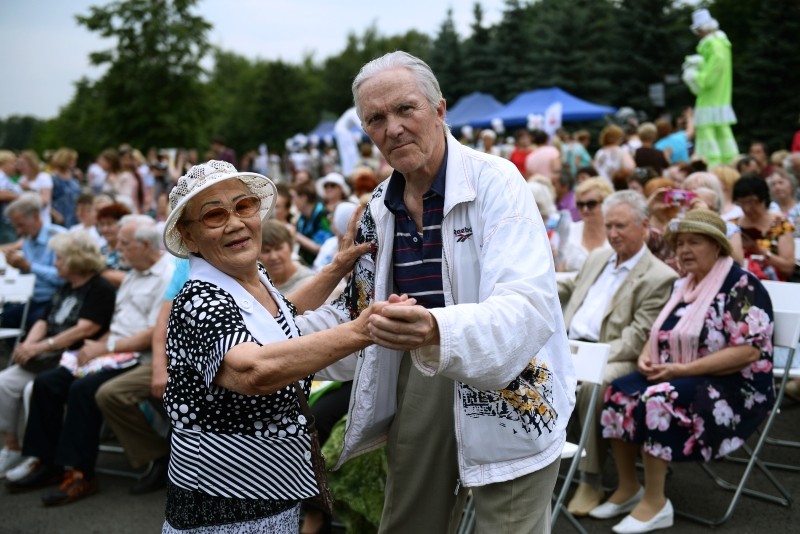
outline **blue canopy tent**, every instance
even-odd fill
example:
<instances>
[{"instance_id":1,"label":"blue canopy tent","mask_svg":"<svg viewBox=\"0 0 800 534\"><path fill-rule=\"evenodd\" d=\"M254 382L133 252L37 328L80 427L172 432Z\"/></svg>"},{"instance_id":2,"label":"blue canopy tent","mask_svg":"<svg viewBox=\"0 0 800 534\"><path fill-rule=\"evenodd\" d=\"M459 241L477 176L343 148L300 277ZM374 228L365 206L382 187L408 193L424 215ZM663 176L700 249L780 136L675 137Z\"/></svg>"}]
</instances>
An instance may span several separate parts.
<instances>
[{"instance_id":1,"label":"blue canopy tent","mask_svg":"<svg viewBox=\"0 0 800 534\"><path fill-rule=\"evenodd\" d=\"M498 101L492 96L488 94L479 92L474 92L461 98L456 104L447 110L446 119L448 124L453 128L457 128L469 124L476 119L479 119L489 114L497 112L503 108L503 104Z\"/></svg>"},{"instance_id":2,"label":"blue canopy tent","mask_svg":"<svg viewBox=\"0 0 800 534\"><path fill-rule=\"evenodd\" d=\"M522 127L526 127L528 123L528 116L532 114L544 115L548 107L555 102L560 102L562 106L562 122L585 121L600 119L606 115L615 112L617 108L595 104L578 98L557 87L553 87L521 93L501 109L487 114L470 122L470 125L476 128L483 128L490 127L492 120L498 118L502 120L506 129Z\"/></svg>"},{"instance_id":3,"label":"blue canopy tent","mask_svg":"<svg viewBox=\"0 0 800 534\"><path fill-rule=\"evenodd\" d=\"M323 120L310 132L308 134L309 137L315 135L321 138L327 135L332 135L334 130L335 120Z\"/></svg>"}]
</instances>

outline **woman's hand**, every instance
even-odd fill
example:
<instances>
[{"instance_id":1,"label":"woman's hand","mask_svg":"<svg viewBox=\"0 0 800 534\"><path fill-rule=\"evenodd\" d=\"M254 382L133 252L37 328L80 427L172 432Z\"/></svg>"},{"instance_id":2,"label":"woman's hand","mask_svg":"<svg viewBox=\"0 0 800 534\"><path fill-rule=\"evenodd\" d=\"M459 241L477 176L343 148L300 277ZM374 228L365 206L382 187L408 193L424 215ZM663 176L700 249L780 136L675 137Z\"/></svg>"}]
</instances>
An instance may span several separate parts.
<instances>
[{"instance_id":1,"label":"woman's hand","mask_svg":"<svg viewBox=\"0 0 800 534\"><path fill-rule=\"evenodd\" d=\"M649 343L646 343L644 350L640 354L637 361L637 367L638 371L646 377L649 377L653 371L652 362L648 348Z\"/></svg>"},{"instance_id":2,"label":"woman's hand","mask_svg":"<svg viewBox=\"0 0 800 534\"><path fill-rule=\"evenodd\" d=\"M35 342L28 343L24 342L17 345L12 356L14 362L19 365L24 365L32 358L43 352L43 351L38 348L39 343Z\"/></svg>"},{"instance_id":3,"label":"woman's hand","mask_svg":"<svg viewBox=\"0 0 800 534\"><path fill-rule=\"evenodd\" d=\"M648 210L652 213L654 210L663 209L666 207L663 201L663 197L664 193L671 189L664 187L660 187L655 190L647 199L647 204ZM658 204L662 204L659 206Z\"/></svg>"},{"instance_id":4,"label":"woman's hand","mask_svg":"<svg viewBox=\"0 0 800 534\"><path fill-rule=\"evenodd\" d=\"M373 245L371 242L356 244L355 239L363 207L359 207L354 212L348 224L347 230L345 234L340 240L340 247L332 262L336 272L340 274L340 278L348 274L353 268L358 258L369 252Z\"/></svg>"},{"instance_id":5,"label":"woman's hand","mask_svg":"<svg viewBox=\"0 0 800 534\"><path fill-rule=\"evenodd\" d=\"M652 372L646 376L649 381L654 382L663 382L672 380L680 377L685 376L686 367L685 364L675 363L666 363L664 364L651 364Z\"/></svg>"}]
</instances>

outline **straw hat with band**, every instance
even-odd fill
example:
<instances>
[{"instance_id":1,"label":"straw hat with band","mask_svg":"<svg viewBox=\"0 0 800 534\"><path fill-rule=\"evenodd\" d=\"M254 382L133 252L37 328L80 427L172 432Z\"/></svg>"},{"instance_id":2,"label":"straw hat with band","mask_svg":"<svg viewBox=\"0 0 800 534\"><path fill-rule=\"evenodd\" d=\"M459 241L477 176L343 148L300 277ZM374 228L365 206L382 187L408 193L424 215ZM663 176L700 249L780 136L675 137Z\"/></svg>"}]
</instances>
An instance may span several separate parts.
<instances>
[{"instance_id":1,"label":"straw hat with band","mask_svg":"<svg viewBox=\"0 0 800 534\"><path fill-rule=\"evenodd\" d=\"M665 235L665 239L674 251L676 238L679 233L692 233L704 235L717 242L720 246L724 255L730 256L732 251L731 244L726 235L726 225L722 218L716 213L710 210L704 209L697 209L689 211L682 219L672 219L667 225Z\"/></svg>"},{"instance_id":2,"label":"straw hat with band","mask_svg":"<svg viewBox=\"0 0 800 534\"><path fill-rule=\"evenodd\" d=\"M259 217L263 221L276 202L276 187L270 179L260 174L249 172L239 172L232 164L223 161L211 160L205 163L193 166L185 175L181 177L169 195L171 211L164 226L164 246L173 255L182 258L189 258L189 251L176 225L180 219L188 202L199 193L207 188L231 179L238 179L248 187L251 193L259 197L261 201Z\"/></svg>"}]
</instances>

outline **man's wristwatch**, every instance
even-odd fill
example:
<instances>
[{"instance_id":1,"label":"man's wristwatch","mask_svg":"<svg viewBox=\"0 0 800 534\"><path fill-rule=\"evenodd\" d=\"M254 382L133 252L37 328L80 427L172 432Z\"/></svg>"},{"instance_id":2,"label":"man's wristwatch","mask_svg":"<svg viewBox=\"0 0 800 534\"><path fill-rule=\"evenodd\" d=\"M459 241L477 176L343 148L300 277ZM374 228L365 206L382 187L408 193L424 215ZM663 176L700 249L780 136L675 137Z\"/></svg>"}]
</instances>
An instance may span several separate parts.
<instances>
[{"instance_id":1,"label":"man's wristwatch","mask_svg":"<svg viewBox=\"0 0 800 534\"><path fill-rule=\"evenodd\" d=\"M109 336L109 337L107 341L107 349L108 353L115 353L115 350L116 340L113 336Z\"/></svg>"}]
</instances>

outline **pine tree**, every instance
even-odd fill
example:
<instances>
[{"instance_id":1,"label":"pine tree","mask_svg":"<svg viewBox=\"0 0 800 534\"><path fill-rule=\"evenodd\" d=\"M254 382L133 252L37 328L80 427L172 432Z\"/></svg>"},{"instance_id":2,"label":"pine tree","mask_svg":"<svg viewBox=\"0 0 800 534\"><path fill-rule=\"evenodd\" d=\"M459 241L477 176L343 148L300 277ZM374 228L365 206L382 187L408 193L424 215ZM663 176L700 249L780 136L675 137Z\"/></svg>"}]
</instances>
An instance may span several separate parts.
<instances>
[{"instance_id":1,"label":"pine tree","mask_svg":"<svg viewBox=\"0 0 800 534\"><path fill-rule=\"evenodd\" d=\"M753 39L744 61L736 59L740 49L734 41L734 106L739 122L734 128L741 151L746 151L751 141L758 140L766 142L771 150L788 147L792 135L797 129L800 106L800 56L798 52L798 36L800 32L800 4L795 0L763 0L753 22Z\"/></svg>"},{"instance_id":2,"label":"pine tree","mask_svg":"<svg viewBox=\"0 0 800 534\"><path fill-rule=\"evenodd\" d=\"M438 80L446 101L455 102L465 94L464 89L461 50L461 43L453 19L452 9L448 9L445 20L441 25L430 52L429 63Z\"/></svg>"},{"instance_id":3,"label":"pine tree","mask_svg":"<svg viewBox=\"0 0 800 534\"><path fill-rule=\"evenodd\" d=\"M464 90L466 94L478 91L493 95L497 95L497 58L494 48L491 30L483 25L483 10L480 3L475 3L473 9L474 20L471 25L472 35L463 42L463 58L462 56Z\"/></svg>"}]
</instances>

